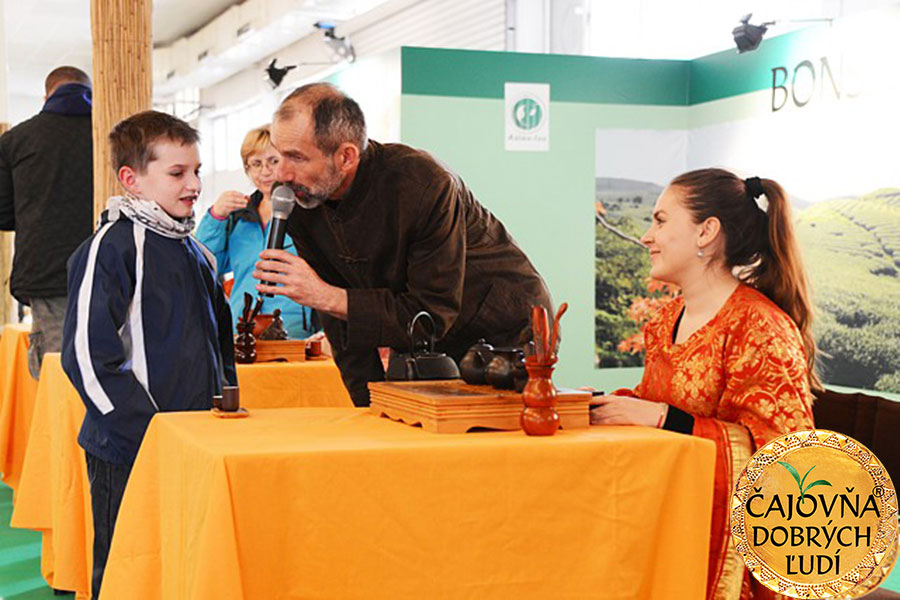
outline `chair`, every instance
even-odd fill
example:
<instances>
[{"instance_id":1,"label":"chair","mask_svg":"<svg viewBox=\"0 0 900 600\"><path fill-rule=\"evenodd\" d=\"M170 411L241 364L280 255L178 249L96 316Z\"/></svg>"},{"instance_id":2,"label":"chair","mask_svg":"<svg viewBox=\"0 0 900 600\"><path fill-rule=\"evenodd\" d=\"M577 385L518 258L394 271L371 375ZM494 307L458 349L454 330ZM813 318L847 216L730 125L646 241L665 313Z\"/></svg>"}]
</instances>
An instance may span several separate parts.
<instances>
[{"instance_id":1,"label":"chair","mask_svg":"<svg viewBox=\"0 0 900 600\"><path fill-rule=\"evenodd\" d=\"M882 589L878 589L874 591L861 597L867 600L896 600L900 599L900 594L889 590Z\"/></svg>"},{"instance_id":2,"label":"chair","mask_svg":"<svg viewBox=\"0 0 900 600\"><path fill-rule=\"evenodd\" d=\"M900 434L900 402L881 397L860 393L845 394L826 389L820 392L815 392L816 401L813 407L816 428L830 430L850 436L870 449L884 465L894 485L900 484L900 444L897 439Z\"/></svg>"}]
</instances>

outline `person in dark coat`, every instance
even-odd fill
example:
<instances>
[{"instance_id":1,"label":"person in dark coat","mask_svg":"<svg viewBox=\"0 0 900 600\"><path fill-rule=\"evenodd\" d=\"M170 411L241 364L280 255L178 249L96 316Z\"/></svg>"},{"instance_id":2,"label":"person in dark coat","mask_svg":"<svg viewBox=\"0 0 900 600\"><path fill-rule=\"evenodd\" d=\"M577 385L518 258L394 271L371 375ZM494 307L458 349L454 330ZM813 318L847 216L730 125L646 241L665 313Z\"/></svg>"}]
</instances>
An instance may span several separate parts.
<instances>
[{"instance_id":1,"label":"person in dark coat","mask_svg":"<svg viewBox=\"0 0 900 600\"><path fill-rule=\"evenodd\" d=\"M91 112L91 82L87 74L75 67L63 66L53 70L45 80L46 101L40 113L0 136L0 230L15 231L15 253L10 285L12 295L22 304L30 305L33 320L29 343L29 370L38 379L43 353L60 351L67 296L66 262L74 250L92 233L93 211L93 155Z\"/></svg>"},{"instance_id":2,"label":"person in dark coat","mask_svg":"<svg viewBox=\"0 0 900 600\"><path fill-rule=\"evenodd\" d=\"M282 154L276 179L294 189L299 206L291 213L287 229L300 256L277 250L264 250L253 277L279 285L258 285L257 290L283 295L319 311L344 382L356 406L369 405L368 382L385 379L377 348L385 346L404 352L409 350L408 326L415 315L425 310L435 319L437 347L457 360L481 337L498 346L521 345L530 339L529 308L536 304L552 309L550 295L542 278L500 221L481 205L459 177L427 153L401 144L383 144L367 139L365 120L357 103L327 83L303 86L288 96L277 111L272 127L272 144Z\"/></svg>"}]
</instances>

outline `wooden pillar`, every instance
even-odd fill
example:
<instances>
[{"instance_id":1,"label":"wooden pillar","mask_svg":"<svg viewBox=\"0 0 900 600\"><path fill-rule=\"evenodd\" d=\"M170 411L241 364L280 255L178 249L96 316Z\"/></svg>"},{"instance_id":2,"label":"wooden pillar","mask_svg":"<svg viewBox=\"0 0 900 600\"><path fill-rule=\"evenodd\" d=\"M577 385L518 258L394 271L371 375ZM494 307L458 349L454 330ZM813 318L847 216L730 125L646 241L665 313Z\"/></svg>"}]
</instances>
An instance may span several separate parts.
<instances>
[{"instance_id":1,"label":"wooden pillar","mask_svg":"<svg viewBox=\"0 0 900 600\"><path fill-rule=\"evenodd\" d=\"M11 295L9 286L12 266L12 254L14 234L13 232L4 231L0 233L0 326L9 323L17 321L17 317L15 313L15 303ZM0 122L0 137L9 129L9 124L4 122Z\"/></svg>"},{"instance_id":2,"label":"wooden pillar","mask_svg":"<svg viewBox=\"0 0 900 600\"><path fill-rule=\"evenodd\" d=\"M91 15L93 46L93 101L94 215L96 221L105 206L107 197L121 193L111 164L107 138L111 128L124 117L152 108L152 39L151 28L152 0L91 0Z\"/></svg>"},{"instance_id":3,"label":"wooden pillar","mask_svg":"<svg viewBox=\"0 0 900 600\"><path fill-rule=\"evenodd\" d=\"M2 294L2 301L0 301L0 326L9 323L17 322L16 304L10 292L10 280L12 263L14 232L0 232L0 277L2 277L2 285L0 285L0 294Z\"/></svg>"},{"instance_id":4,"label":"wooden pillar","mask_svg":"<svg viewBox=\"0 0 900 600\"><path fill-rule=\"evenodd\" d=\"M12 265L13 232L0 232L0 327L5 324L16 321L15 308L15 303L9 291L9 284ZM8 73L8 62L6 50L6 41L5 36L0 36L0 137L10 128L8 113L9 96L7 87ZM4 2L0 1L0 30L5 25Z\"/></svg>"}]
</instances>

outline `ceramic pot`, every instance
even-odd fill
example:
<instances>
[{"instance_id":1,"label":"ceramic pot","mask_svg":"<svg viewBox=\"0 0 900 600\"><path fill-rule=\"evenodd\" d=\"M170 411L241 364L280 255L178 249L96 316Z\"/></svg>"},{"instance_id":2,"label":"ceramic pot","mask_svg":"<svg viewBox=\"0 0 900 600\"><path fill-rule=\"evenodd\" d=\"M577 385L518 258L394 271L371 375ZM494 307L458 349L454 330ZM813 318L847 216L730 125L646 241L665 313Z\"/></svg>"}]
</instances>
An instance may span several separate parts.
<instances>
[{"instance_id":1,"label":"ceramic pot","mask_svg":"<svg viewBox=\"0 0 900 600\"><path fill-rule=\"evenodd\" d=\"M459 368L462 379L467 383L475 385L481 385L485 384L485 370L493 358L493 346L487 343L484 339L481 339L469 349L460 361Z\"/></svg>"},{"instance_id":2,"label":"ceramic pot","mask_svg":"<svg viewBox=\"0 0 900 600\"><path fill-rule=\"evenodd\" d=\"M520 361L524 361L524 354L522 350L517 348L495 348L493 351L493 358L485 370L485 382L496 388L512 390L515 386L515 376L516 366Z\"/></svg>"}]
</instances>

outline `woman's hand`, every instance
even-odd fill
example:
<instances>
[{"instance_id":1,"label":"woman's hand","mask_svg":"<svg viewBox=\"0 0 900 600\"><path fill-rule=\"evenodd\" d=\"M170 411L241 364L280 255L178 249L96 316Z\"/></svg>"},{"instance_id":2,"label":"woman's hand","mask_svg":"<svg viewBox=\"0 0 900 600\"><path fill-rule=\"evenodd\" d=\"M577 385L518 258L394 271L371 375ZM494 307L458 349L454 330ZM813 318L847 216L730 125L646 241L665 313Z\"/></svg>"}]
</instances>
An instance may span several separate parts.
<instances>
[{"instance_id":1,"label":"woman's hand","mask_svg":"<svg viewBox=\"0 0 900 600\"><path fill-rule=\"evenodd\" d=\"M661 428L668 410L668 404L649 401L630 397L606 395L604 396L595 396L591 401L592 407L590 411L590 424L595 425L636 425Z\"/></svg>"},{"instance_id":2,"label":"woman's hand","mask_svg":"<svg viewBox=\"0 0 900 600\"><path fill-rule=\"evenodd\" d=\"M221 219L227 218L233 211L245 208L248 205L249 197L237 191L226 191L218 198L211 208L214 217Z\"/></svg>"}]
</instances>

